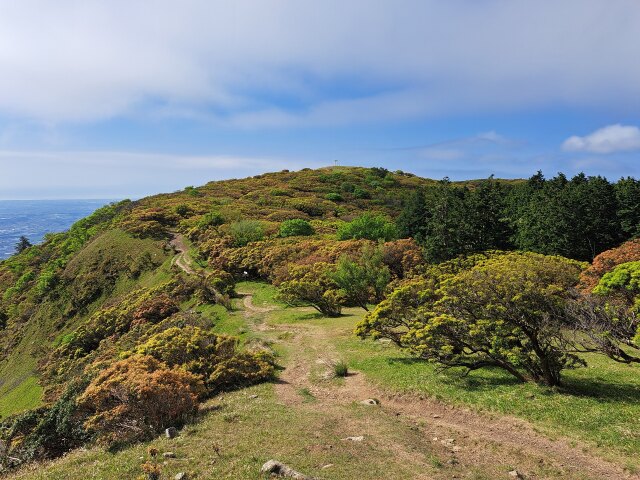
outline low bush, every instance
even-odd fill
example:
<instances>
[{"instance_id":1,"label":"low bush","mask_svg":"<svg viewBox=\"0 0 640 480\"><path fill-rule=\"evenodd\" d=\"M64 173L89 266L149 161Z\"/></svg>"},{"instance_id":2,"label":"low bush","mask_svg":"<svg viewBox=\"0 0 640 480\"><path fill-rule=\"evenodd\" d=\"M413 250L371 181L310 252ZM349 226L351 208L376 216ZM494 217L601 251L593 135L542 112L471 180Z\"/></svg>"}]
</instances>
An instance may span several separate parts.
<instances>
[{"instance_id":1,"label":"low bush","mask_svg":"<svg viewBox=\"0 0 640 480\"><path fill-rule=\"evenodd\" d=\"M325 199L331 201L335 202L339 202L343 201L343 196L337 193L329 193L325 195Z\"/></svg>"},{"instance_id":2,"label":"low bush","mask_svg":"<svg viewBox=\"0 0 640 480\"><path fill-rule=\"evenodd\" d=\"M380 240L389 241L397 238L397 231L395 225L382 215L378 215L369 213L366 213L349 222L343 224L338 228L337 235L338 240L361 239L367 239L376 241Z\"/></svg>"},{"instance_id":3,"label":"low bush","mask_svg":"<svg viewBox=\"0 0 640 480\"><path fill-rule=\"evenodd\" d=\"M187 326L183 328L173 327L155 335L134 350L134 354L151 356L171 367L179 366L189 372L200 376L204 381L209 393L213 393L223 390L236 388L268 379L273 375L273 365L262 355L237 352L237 338L207 332L200 328L191 326Z\"/></svg>"},{"instance_id":4,"label":"low bush","mask_svg":"<svg viewBox=\"0 0 640 480\"><path fill-rule=\"evenodd\" d=\"M343 361L338 361L334 366L334 375L337 377L346 377L348 374L348 365Z\"/></svg>"},{"instance_id":5,"label":"low bush","mask_svg":"<svg viewBox=\"0 0 640 480\"><path fill-rule=\"evenodd\" d=\"M342 303L346 299L330 276L332 266L325 263L320 262L309 265L290 266L288 279L279 285L279 298L286 303L295 306L311 306L326 316L335 317L341 315Z\"/></svg>"},{"instance_id":6,"label":"low bush","mask_svg":"<svg viewBox=\"0 0 640 480\"><path fill-rule=\"evenodd\" d=\"M252 242L261 241L264 237L264 229L261 221L254 220L241 220L231 224L229 228L229 232L234 241L235 246L244 246Z\"/></svg>"},{"instance_id":7,"label":"low bush","mask_svg":"<svg viewBox=\"0 0 640 480\"><path fill-rule=\"evenodd\" d=\"M313 235L314 229L308 221L301 219L294 219L290 220L287 220L282 223L279 230L279 237L305 236Z\"/></svg>"},{"instance_id":8,"label":"low bush","mask_svg":"<svg viewBox=\"0 0 640 480\"><path fill-rule=\"evenodd\" d=\"M150 356L136 356L119 361L100 373L90 384L78 400L78 406L88 412L88 418L85 423L86 429L96 435L98 440L114 447L121 446L131 442L151 438L166 428L183 424L195 414L198 408L198 399L204 392L202 378L180 368L172 368Z\"/></svg>"}]
</instances>

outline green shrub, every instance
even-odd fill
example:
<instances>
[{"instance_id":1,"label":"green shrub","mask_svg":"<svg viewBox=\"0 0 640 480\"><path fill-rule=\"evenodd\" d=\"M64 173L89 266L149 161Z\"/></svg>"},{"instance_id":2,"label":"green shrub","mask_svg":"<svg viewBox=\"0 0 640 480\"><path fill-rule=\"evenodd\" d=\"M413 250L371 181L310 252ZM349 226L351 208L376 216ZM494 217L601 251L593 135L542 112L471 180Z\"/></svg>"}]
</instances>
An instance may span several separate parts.
<instances>
[{"instance_id":1,"label":"green shrub","mask_svg":"<svg viewBox=\"0 0 640 480\"><path fill-rule=\"evenodd\" d=\"M584 366L584 360L572 353L574 348L565 338L566 321L561 314L578 279L582 266L579 262L560 257L529 253L511 252L481 261L469 269L463 269L454 274L446 273L437 266L429 274L402 285L377 306L356 328L356 335L386 338L408 349L420 358L448 367L458 367L470 370L489 367L500 368L522 381L533 381L548 386L560 386L562 369Z\"/></svg>"},{"instance_id":2,"label":"green shrub","mask_svg":"<svg viewBox=\"0 0 640 480\"><path fill-rule=\"evenodd\" d=\"M281 283L279 287L279 298L287 304L295 306L311 306L324 315L331 317L337 317L341 315L342 305L344 295L329 275L332 266L321 261L310 265L290 265L287 280Z\"/></svg>"},{"instance_id":3,"label":"green shrub","mask_svg":"<svg viewBox=\"0 0 640 480\"><path fill-rule=\"evenodd\" d=\"M360 187L355 187L353 191L353 194L355 198L360 199L367 199L371 198L371 195L369 191L365 190Z\"/></svg>"},{"instance_id":4,"label":"green shrub","mask_svg":"<svg viewBox=\"0 0 640 480\"><path fill-rule=\"evenodd\" d=\"M183 328L172 327L151 337L148 341L136 348L134 353L142 355L149 355L171 367L179 366L190 372L203 378L209 393L236 388L269 379L273 374L273 367L267 359L258 354L243 353L237 351L237 339L233 337L207 332L198 327L187 326Z\"/></svg>"},{"instance_id":5,"label":"green shrub","mask_svg":"<svg viewBox=\"0 0 640 480\"><path fill-rule=\"evenodd\" d=\"M314 229L308 221L301 219L293 219L284 221L280 226L279 233L279 237L304 236L314 235Z\"/></svg>"},{"instance_id":6,"label":"green shrub","mask_svg":"<svg viewBox=\"0 0 640 480\"><path fill-rule=\"evenodd\" d=\"M363 239L367 239L376 241L380 240L389 241L397 238L397 231L395 225L389 221L383 215L375 215L370 213L366 213L349 222L339 226L337 233L338 240Z\"/></svg>"},{"instance_id":7,"label":"green shrub","mask_svg":"<svg viewBox=\"0 0 640 480\"><path fill-rule=\"evenodd\" d=\"M230 233L234 241L235 246L244 246L249 243L262 240L264 237L264 229L261 221L254 220L241 220L230 225Z\"/></svg>"},{"instance_id":8,"label":"green shrub","mask_svg":"<svg viewBox=\"0 0 640 480\"><path fill-rule=\"evenodd\" d=\"M291 196L291 192L287 190L278 188L275 188L270 191L270 195L273 196Z\"/></svg>"},{"instance_id":9,"label":"green shrub","mask_svg":"<svg viewBox=\"0 0 640 480\"><path fill-rule=\"evenodd\" d=\"M191 210L189 206L185 204L181 204L175 207L175 213L182 217L186 217L191 211Z\"/></svg>"},{"instance_id":10,"label":"green shrub","mask_svg":"<svg viewBox=\"0 0 640 480\"><path fill-rule=\"evenodd\" d=\"M346 377L348 374L348 366L345 362L341 360L334 365L334 375L337 377Z\"/></svg>"},{"instance_id":11,"label":"green shrub","mask_svg":"<svg viewBox=\"0 0 640 480\"><path fill-rule=\"evenodd\" d=\"M198 197L202 195L197 188L196 188L192 186L186 186L184 190L187 195L194 197Z\"/></svg>"},{"instance_id":12,"label":"green shrub","mask_svg":"<svg viewBox=\"0 0 640 480\"><path fill-rule=\"evenodd\" d=\"M331 192L325 195L325 199L335 202L339 202L343 201L343 197L340 194Z\"/></svg>"},{"instance_id":13,"label":"green shrub","mask_svg":"<svg viewBox=\"0 0 640 480\"><path fill-rule=\"evenodd\" d=\"M347 182L343 182L340 186L341 191L348 193L352 193L355 191L356 187L353 183Z\"/></svg>"},{"instance_id":14,"label":"green shrub","mask_svg":"<svg viewBox=\"0 0 640 480\"><path fill-rule=\"evenodd\" d=\"M224 224L224 217L217 212L210 212L206 214L198 221L197 226L203 229L212 226L219 226Z\"/></svg>"},{"instance_id":15,"label":"green shrub","mask_svg":"<svg viewBox=\"0 0 640 480\"><path fill-rule=\"evenodd\" d=\"M84 416L79 410L76 402L77 396L86 388L87 382L76 382L71 384L58 400L49 407L36 409L7 419L0 423L0 443L4 444L5 449L2 453L22 461L52 459L80 446L90 439L90 435L83 427ZM0 466L3 460L0 454Z\"/></svg>"}]
</instances>

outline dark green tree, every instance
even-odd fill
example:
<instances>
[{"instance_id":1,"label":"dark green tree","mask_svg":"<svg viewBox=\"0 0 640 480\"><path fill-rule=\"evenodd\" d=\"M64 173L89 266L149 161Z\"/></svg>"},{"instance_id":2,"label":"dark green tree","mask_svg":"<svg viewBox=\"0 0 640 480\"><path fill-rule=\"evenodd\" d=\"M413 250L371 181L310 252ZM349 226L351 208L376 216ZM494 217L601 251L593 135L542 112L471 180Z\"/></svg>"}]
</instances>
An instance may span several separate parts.
<instances>
[{"instance_id":1,"label":"dark green tree","mask_svg":"<svg viewBox=\"0 0 640 480\"><path fill-rule=\"evenodd\" d=\"M16 253L20 253L32 246L31 242L29 240L26 236L22 235L19 239L15 246L15 249Z\"/></svg>"},{"instance_id":2,"label":"dark green tree","mask_svg":"<svg viewBox=\"0 0 640 480\"><path fill-rule=\"evenodd\" d=\"M425 192L424 188L420 187L407 196L404 200L402 210L397 219L396 224L400 238L413 238L419 243L423 242L425 235L425 231L428 218L428 213L426 203Z\"/></svg>"},{"instance_id":3,"label":"dark green tree","mask_svg":"<svg viewBox=\"0 0 640 480\"><path fill-rule=\"evenodd\" d=\"M537 174L525 185L515 190L507 205L507 214L514 232L513 239L515 246L520 249L547 254L557 254L581 260L592 260L597 254L614 246L622 240L623 236L617 214L618 203L613 185L602 177L588 177L581 173L569 180L561 173L551 180L544 180L541 174Z\"/></svg>"},{"instance_id":4,"label":"dark green tree","mask_svg":"<svg viewBox=\"0 0 640 480\"><path fill-rule=\"evenodd\" d=\"M472 249L470 240L471 234L469 230L468 217L466 210L466 198L469 192L466 188L452 186L450 181L446 177L437 185L428 189L425 194L429 212L425 228L423 244L427 260L436 263L447 260Z\"/></svg>"},{"instance_id":5,"label":"dark green tree","mask_svg":"<svg viewBox=\"0 0 640 480\"><path fill-rule=\"evenodd\" d=\"M615 185L615 192L618 205L617 216L623 236L626 238L638 236L640 233L640 182L631 177L626 177L619 180Z\"/></svg>"},{"instance_id":6,"label":"dark green tree","mask_svg":"<svg viewBox=\"0 0 640 480\"><path fill-rule=\"evenodd\" d=\"M578 259L592 261L596 255L617 245L623 240L623 235L617 215L618 205L614 186L605 178L600 176L588 177L583 174L579 174L572 178L567 188L568 202L573 213L572 218L573 228L570 233L571 242L574 248L570 256Z\"/></svg>"},{"instance_id":7,"label":"dark green tree","mask_svg":"<svg viewBox=\"0 0 640 480\"><path fill-rule=\"evenodd\" d=\"M505 203L508 192L507 187L496 181L492 176L481 182L475 189L470 191L466 197L467 222L469 230L470 252L477 252L496 249L504 250L512 248L511 240L512 231L505 215Z\"/></svg>"}]
</instances>

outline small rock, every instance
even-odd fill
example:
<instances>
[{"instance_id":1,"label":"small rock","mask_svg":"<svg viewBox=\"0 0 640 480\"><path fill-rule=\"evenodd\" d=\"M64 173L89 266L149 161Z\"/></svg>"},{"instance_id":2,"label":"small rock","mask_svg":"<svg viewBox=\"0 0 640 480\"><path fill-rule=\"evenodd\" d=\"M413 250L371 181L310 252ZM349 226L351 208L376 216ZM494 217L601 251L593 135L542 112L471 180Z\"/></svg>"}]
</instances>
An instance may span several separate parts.
<instances>
[{"instance_id":1,"label":"small rock","mask_svg":"<svg viewBox=\"0 0 640 480\"><path fill-rule=\"evenodd\" d=\"M344 441L362 442L364 440L364 436L354 436L350 437L347 437L342 440L346 440Z\"/></svg>"},{"instance_id":2,"label":"small rock","mask_svg":"<svg viewBox=\"0 0 640 480\"><path fill-rule=\"evenodd\" d=\"M174 480L187 480L188 478L188 477L187 473L183 472L179 472L179 473L175 475Z\"/></svg>"},{"instance_id":3,"label":"small rock","mask_svg":"<svg viewBox=\"0 0 640 480\"><path fill-rule=\"evenodd\" d=\"M314 480L313 478L305 475L292 469L286 465L278 461L274 460L269 460L263 465L261 469L261 473L270 474L278 476L292 478L298 480Z\"/></svg>"},{"instance_id":4,"label":"small rock","mask_svg":"<svg viewBox=\"0 0 640 480\"><path fill-rule=\"evenodd\" d=\"M455 440L450 438L448 439L441 440L441 443L445 446L453 446L453 445L455 442Z\"/></svg>"},{"instance_id":5,"label":"small rock","mask_svg":"<svg viewBox=\"0 0 640 480\"><path fill-rule=\"evenodd\" d=\"M166 437L170 439L174 438L179 435L178 434L177 429L174 427L170 427L166 429L165 432Z\"/></svg>"},{"instance_id":6,"label":"small rock","mask_svg":"<svg viewBox=\"0 0 640 480\"><path fill-rule=\"evenodd\" d=\"M163 455L164 458L176 458L176 454L173 452L164 452Z\"/></svg>"},{"instance_id":7,"label":"small rock","mask_svg":"<svg viewBox=\"0 0 640 480\"><path fill-rule=\"evenodd\" d=\"M323 469L327 469L333 467L333 464L327 464L325 465L324 465L320 468Z\"/></svg>"},{"instance_id":8,"label":"small rock","mask_svg":"<svg viewBox=\"0 0 640 480\"><path fill-rule=\"evenodd\" d=\"M508 472L508 475L512 478L520 480L524 480L526 478L521 473L516 470L513 470Z\"/></svg>"},{"instance_id":9,"label":"small rock","mask_svg":"<svg viewBox=\"0 0 640 480\"><path fill-rule=\"evenodd\" d=\"M258 395L254 394L250 395L247 397L250 399L254 399L258 398Z\"/></svg>"},{"instance_id":10,"label":"small rock","mask_svg":"<svg viewBox=\"0 0 640 480\"><path fill-rule=\"evenodd\" d=\"M380 401L376 399L370 398L371 399L367 399L360 402L361 404L371 406L375 406L380 404Z\"/></svg>"},{"instance_id":11,"label":"small rock","mask_svg":"<svg viewBox=\"0 0 640 480\"><path fill-rule=\"evenodd\" d=\"M441 418L441 415L437 414L433 414L432 417L432 418L437 419L437 418Z\"/></svg>"}]
</instances>

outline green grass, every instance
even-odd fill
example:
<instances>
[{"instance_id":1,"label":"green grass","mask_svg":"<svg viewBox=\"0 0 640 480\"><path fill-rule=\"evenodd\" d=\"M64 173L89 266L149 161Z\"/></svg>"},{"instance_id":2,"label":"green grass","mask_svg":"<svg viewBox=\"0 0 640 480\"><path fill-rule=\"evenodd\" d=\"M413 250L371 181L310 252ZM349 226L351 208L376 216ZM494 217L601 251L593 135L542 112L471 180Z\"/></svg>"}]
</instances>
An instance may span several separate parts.
<instances>
[{"instance_id":1,"label":"green grass","mask_svg":"<svg viewBox=\"0 0 640 480\"><path fill-rule=\"evenodd\" d=\"M29 375L15 387L4 392L0 388L0 418L39 406L41 402L42 390L35 375Z\"/></svg>"},{"instance_id":2,"label":"green grass","mask_svg":"<svg viewBox=\"0 0 640 480\"><path fill-rule=\"evenodd\" d=\"M196 307L195 310L200 313L206 318L210 319L212 323L213 329L216 333L228 335L236 336L243 340L250 336L250 332L248 331L247 322L241 312L230 312L220 305L207 304Z\"/></svg>"},{"instance_id":3,"label":"green grass","mask_svg":"<svg viewBox=\"0 0 640 480\"><path fill-rule=\"evenodd\" d=\"M236 284L235 290L238 292L249 293L253 295L253 304L258 307L273 306L277 306L282 308L286 306L285 304L277 300L276 296L278 292L276 288L269 284L264 282L250 281L241 281Z\"/></svg>"},{"instance_id":4,"label":"green grass","mask_svg":"<svg viewBox=\"0 0 640 480\"><path fill-rule=\"evenodd\" d=\"M267 460L275 458L309 475L337 480L350 480L361 477L364 470L368 480L381 480L389 478L389 465L393 465L394 478L408 480L425 473L424 467L397 460L382 439L375 441L376 436L372 431L371 442L345 442L340 439L366 430L373 421L379 422L380 435L396 438L408 445L425 450L425 458L436 458L428 439L419 433L411 431L407 434L396 419L360 406L344 407L356 423L350 425L316 410L313 403L304 404L305 408L293 409L278 402L272 384L263 384L246 390L224 395L223 399L209 402L210 413L204 415L200 422L187 426L180 436L172 440L161 438L114 453L109 453L100 448L74 452L50 464L20 471L8 478L41 480L50 479L64 480L107 479L132 479L141 476L140 465L149 459L147 449L152 446L162 452L173 451L177 458L159 461L163 479L173 478L178 472L190 472L191 478L208 479L267 479L258 472ZM449 473L458 472L455 467L449 467ZM329 470L321 468L331 463ZM254 393L258 398L249 398Z\"/></svg>"},{"instance_id":5,"label":"green grass","mask_svg":"<svg viewBox=\"0 0 640 480\"><path fill-rule=\"evenodd\" d=\"M337 330L337 347L352 369L361 371L377 383L398 392L422 394L453 404L468 406L481 410L517 416L528 420L550 436L565 436L588 442L602 451L629 457L629 468L639 468L640 438L636 427L640 413L640 367L619 364L601 356L587 355L588 368L565 371L563 389L549 389L531 383L523 384L499 370L479 370L464 376L460 370L441 371L433 365L416 359L401 351L391 344L358 339L349 334L359 317L355 315L330 322Z\"/></svg>"},{"instance_id":6,"label":"green grass","mask_svg":"<svg viewBox=\"0 0 640 480\"><path fill-rule=\"evenodd\" d=\"M397 392L424 395L449 403L479 410L516 416L530 421L536 428L553 437L565 436L588 443L615 458L628 457L626 468L632 471L640 469L640 438L635 427L640 416L640 366L620 364L600 355L584 355L589 367L565 371L563 389L551 389L529 383L523 384L501 370L477 370L465 376L461 370L442 371L432 364L418 360L389 343L361 340L353 335L353 328L364 315L362 309L350 308L344 310L344 315L338 319L322 317L306 309L289 309L272 311L268 320L273 325L293 324L307 322L329 331L342 357L352 369L363 372L367 377L383 387Z\"/></svg>"},{"instance_id":7,"label":"green grass","mask_svg":"<svg viewBox=\"0 0 640 480\"><path fill-rule=\"evenodd\" d=\"M71 332L109 299L128 292L140 286L154 286L170 278L170 260L157 241L136 239L119 230L110 230L92 240L80 250L67 266L67 273L71 282L69 289L93 273L89 267L92 259L99 252L110 258L127 258L129 262L134 262L138 255L148 254L163 264L153 271L146 271L137 279L129 278L123 273L107 294L103 294L87 307L86 313L80 316L68 319L64 326L59 326L65 301L53 299L43 301L29 322L25 324L19 338L7 359L0 363L0 418L32 408L40 406L42 402L42 389L38 382L36 371L37 358L41 357L43 350L57 345Z\"/></svg>"}]
</instances>

